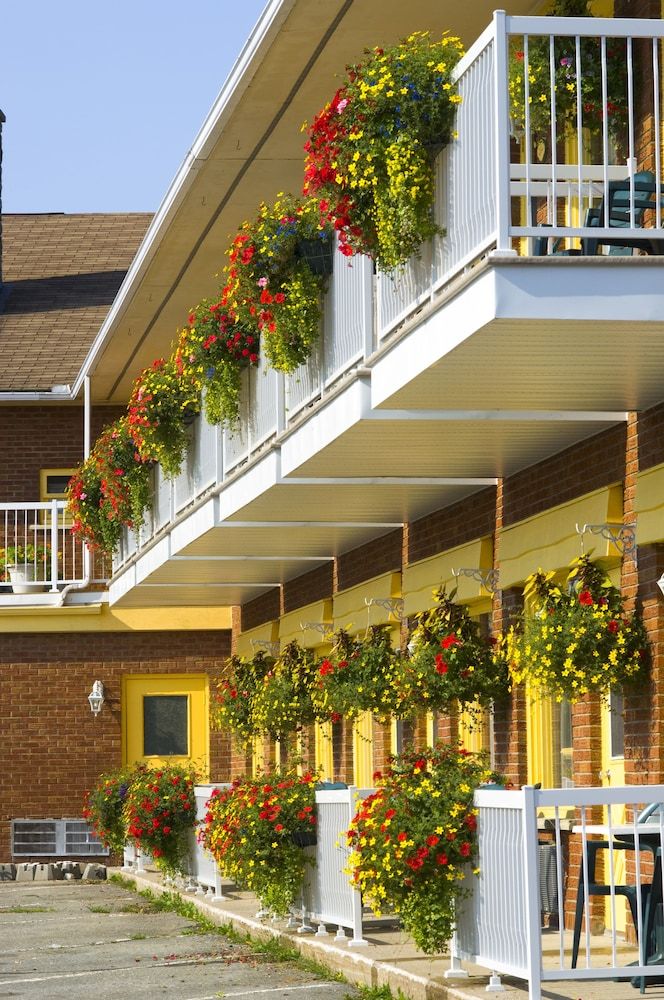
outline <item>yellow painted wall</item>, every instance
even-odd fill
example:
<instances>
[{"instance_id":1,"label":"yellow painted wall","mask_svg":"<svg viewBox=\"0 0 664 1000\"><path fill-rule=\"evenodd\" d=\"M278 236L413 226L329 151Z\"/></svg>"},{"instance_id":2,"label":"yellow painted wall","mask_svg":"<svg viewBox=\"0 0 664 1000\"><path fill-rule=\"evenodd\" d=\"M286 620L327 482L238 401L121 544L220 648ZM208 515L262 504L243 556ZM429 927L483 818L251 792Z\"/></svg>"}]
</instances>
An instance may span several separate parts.
<instances>
[{"instance_id":1,"label":"yellow painted wall","mask_svg":"<svg viewBox=\"0 0 664 1000\"><path fill-rule=\"evenodd\" d=\"M224 630L232 628L232 608L226 607L111 608L103 602L89 605L75 605L59 608L46 606L40 607L0 608L0 632L60 633L65 632L100 632Z\"/></svg>"},{"instance_id":2,"label":"yellow painted wall","mask_svg":"<svg viewBox=\"0 0 664 1000\"><path fill-rule=\"evenodd\" d=\"M543 512L503 529L500 546L500 584L504 589L522 584L528 576L540 567L547 570L563 569L582 553L581 540L576 531L576 524L623 523L622 484L598 490ZM596 557L620 562L620 553L612 543L599 537L587 534L585 538L585 549Z\"/></svg>"}]
</instances>

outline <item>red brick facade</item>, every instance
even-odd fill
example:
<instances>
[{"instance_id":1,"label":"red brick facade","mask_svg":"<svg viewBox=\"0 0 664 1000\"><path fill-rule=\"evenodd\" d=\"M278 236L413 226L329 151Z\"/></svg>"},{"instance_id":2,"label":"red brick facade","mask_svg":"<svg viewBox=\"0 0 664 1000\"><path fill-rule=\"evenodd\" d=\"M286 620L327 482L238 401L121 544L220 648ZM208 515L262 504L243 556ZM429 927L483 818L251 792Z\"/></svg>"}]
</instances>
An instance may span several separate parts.
<instances>
[{"instance_id":1,"label":"red brick facade","mask_svg":"<svg viewBox=\"0 0 664 1000\"><path fill-rule=\"evenodd\" d=\"M83 794L102 772L122 765L121 724L121 682L124 675L140 673L207 673L212 677L220 673L230 650L230 631L194 632L51 634L7 634L3 635L0 683L0 859L9 860L11 818L53 818L81 816ZM219 780L227 776L230 765L228 740L217 732L210 733L210 779ZM104 684L105 704L96 718L89 709L87 697L95 678Z\"/></svg>"}]
</instances>

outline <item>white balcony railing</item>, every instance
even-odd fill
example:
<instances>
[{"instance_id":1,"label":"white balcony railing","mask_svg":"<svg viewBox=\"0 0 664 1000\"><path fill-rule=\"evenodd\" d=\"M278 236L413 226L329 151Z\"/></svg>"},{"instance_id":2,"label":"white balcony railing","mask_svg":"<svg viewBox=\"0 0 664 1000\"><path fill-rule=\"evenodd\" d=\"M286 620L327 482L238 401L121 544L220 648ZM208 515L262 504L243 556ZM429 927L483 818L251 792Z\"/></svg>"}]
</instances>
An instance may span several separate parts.
<instances>
[{"instance_id":1,"label":"white balcony railing","mask_svg":"<svg viewBox=\"0 0 664 1000\"><path fill-rule=\"evenodd\" d=\"M217 488L325 396L336 383L370 358L408 317L447 288L458 275L492 252L492 260L548 254L605 254L664 253L660 104L663 21L648 19L512 17L496 11L494 19L455 69L461 99L456 126L459 137L437 158L434 214L444 233L423 247L421 255L392 275L374 275L369 260L337 255L326 295L320 344L309 361L289 378L268 369L264 362L244 375L239 427L231 431L208 426L202 418L195 423L186 467L172 484L156 470L153 508L137 540L128 531L114 565L116 570L182 511L212 488ZM589 79L604 111L589 124L586 97L556 108L562 60L566 78L577 94L587 93ZM548 75L538 94L531 93L530 73L514 74L515 58L522 67L537 54ZM614 101L615 65L624 64L620 138L607 110ZM515 103L522 108L522 123L509 118ZM538 115L533 117L531 99L537 101Z\"/></svg>"},{"instance_id":2,"label":"white balcony railing","mask_svg":"<svg viewBox=\"0 0 664 1000\"><path fill-rule=\"evenodd\" d=\"M472 879L472 896L462 904L458 919L453 965L466 958L492 971L528 980L530 998L541 997L541 983L573 980L664 977L664 959L659 944L662 928L662 846L664 842L664 814L656 807L664 801L664 785L642 785L629 787L538 790L529 785L519 791L478 790L475 795L478 818L480 876ZM557 900L558 929L542 931L542 885L541 852L544 840L555 856L552 897ZM637 944L632 945L617 931L626 897L632 899ZM577 940L578 956L574 957L574 934L565 928L565 909L569 922L583 919L583 930ZM595 933L593 917L604 920L604 902L610 930L604 935ZM654 808L647 821L637 822L640 812L650 805Z\"/></svg>"},{"instance_id":3,"label":"white balcony railing","mask_svg":"<svg viewBox=\"0 0 664 1000\"><path fill-rule=\"evenodd\" d=\"M0 584L3 594L34 595L44 593L57 594L67 586L85 583L105 583L109 571L100 559L92 560L89 567L85 560L89 558L84 545L71 534L71 518L68 514L66 502L62 500L52 500L47 502L0 504L0 554L2 558L2 571L0 575Z\"/></svg>"}]
</instances>

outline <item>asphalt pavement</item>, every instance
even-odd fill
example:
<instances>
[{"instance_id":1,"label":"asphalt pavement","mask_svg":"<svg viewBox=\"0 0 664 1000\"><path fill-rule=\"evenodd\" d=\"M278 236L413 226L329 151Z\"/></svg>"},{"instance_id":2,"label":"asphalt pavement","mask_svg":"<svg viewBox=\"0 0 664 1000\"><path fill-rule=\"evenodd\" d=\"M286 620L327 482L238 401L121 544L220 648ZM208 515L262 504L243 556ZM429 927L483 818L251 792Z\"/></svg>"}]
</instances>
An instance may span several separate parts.
<instances>
[{"instance_id":1,"label":"asphalt pavement","mask_svg":"<svg viewBox=\"0 0 664 1000\"><path fill-rule=\"evenodd\" d=\"M176 1000L209 1000L237 997L265 1000L343 1000L359 996L352 986L319 978L291 962L275 961L269 956L253 953L249 947L217 933L202 933L195 923L172 912L161 910L134 892L113 883L48 882L40 883L0 882L0 998L39 998L43 1000L125 1000L136 997Z\"/></svg>"}]
</instances>

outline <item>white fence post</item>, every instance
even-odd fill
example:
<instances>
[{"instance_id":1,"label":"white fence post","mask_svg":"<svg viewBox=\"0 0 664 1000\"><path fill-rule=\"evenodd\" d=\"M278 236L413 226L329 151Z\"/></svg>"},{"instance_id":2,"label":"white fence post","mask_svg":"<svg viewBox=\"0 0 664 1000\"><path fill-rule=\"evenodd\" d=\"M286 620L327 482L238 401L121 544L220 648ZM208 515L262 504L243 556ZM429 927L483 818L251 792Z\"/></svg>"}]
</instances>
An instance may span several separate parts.
<instances>
[{"instance_id":1,"label":"white fence post","mask_svg":"<svg viewBox=\"0 0 664 1000\"><path fill-rule=\"evenodd\" d=\"M541 932L540 915L538 844L536 803L537 790L530 784L522 787L523 795L523 832L524 862L527 875L525 886L526 928L529 984L529 1000L541 1000Z\"/></svg>"},{"instance_id":2,"label":"white fence post","mask_svg":"<svg viewBox=\"0 0 664 1000\"><path fill-rule=\"evenodd\" d=\"M510 186L510 132L507 78L508 70L508 41L505 11L496 10L493 17L494 33L494 87L495 133L496 151L495 155L496 179L496 250L492 252L494 256L505 257L515 257L516 253L511 246L510 235L511 209Z\"/></svg>"}]
</instances>

